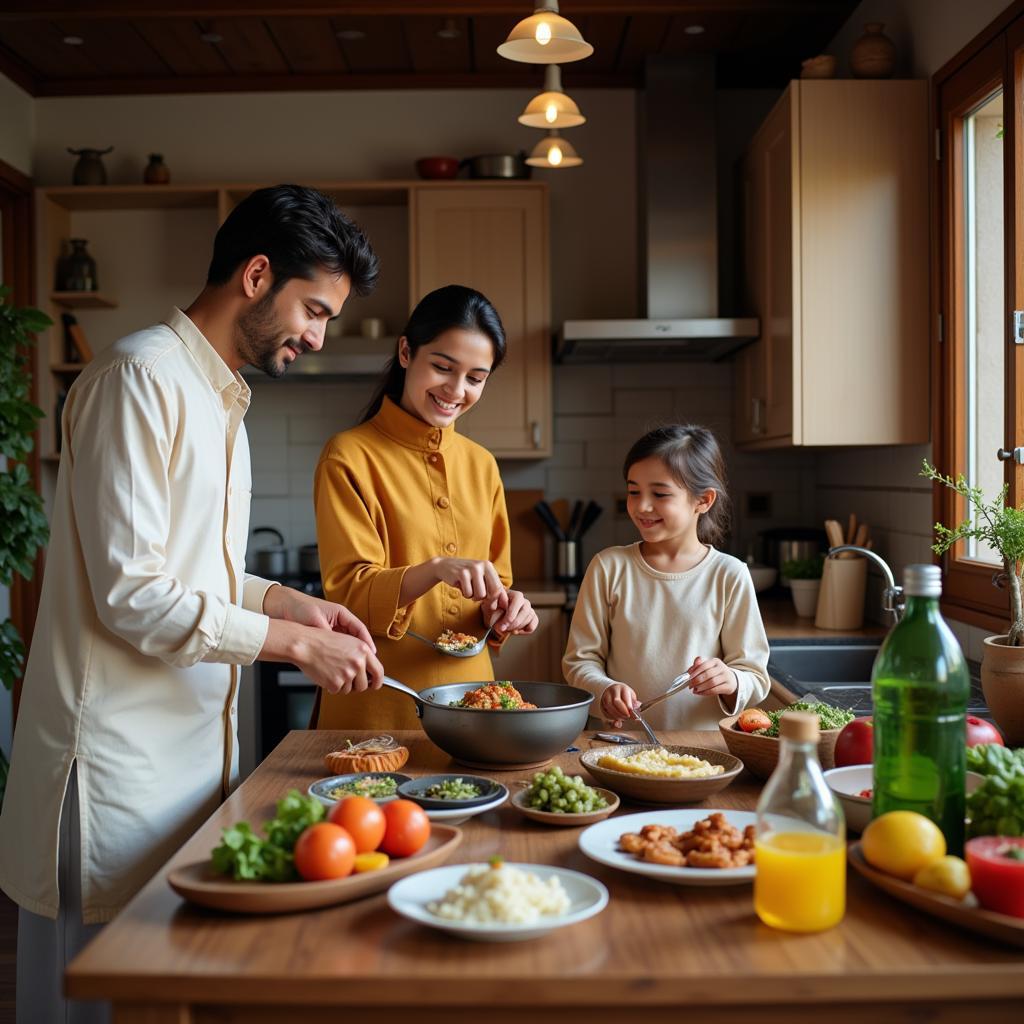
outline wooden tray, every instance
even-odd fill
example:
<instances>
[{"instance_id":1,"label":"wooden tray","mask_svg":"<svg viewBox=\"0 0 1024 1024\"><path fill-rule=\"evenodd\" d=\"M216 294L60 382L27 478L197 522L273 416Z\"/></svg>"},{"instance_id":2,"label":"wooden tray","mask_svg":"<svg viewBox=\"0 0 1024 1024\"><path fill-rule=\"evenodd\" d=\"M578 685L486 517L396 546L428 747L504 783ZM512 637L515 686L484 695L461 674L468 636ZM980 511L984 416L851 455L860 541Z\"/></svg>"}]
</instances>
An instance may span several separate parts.
<instances>
[{"instance_id":1,"label":"wooden tray","mask_svg":"<svg viewBox=\"0 0 1024 1024\"><path fill-rule=\"evenodd\" d=\"M209 860L174 869L167 877L171 888L189 902L209 908L239 913L277 914L319 908L346 902L387 889L393 882L412 873L434 867L447 860L461 842L462 834L457 827L434 823L428 843L414 856L392 860L386 868L328 881L281 883L236 882L214 871Z\"/></svg>"},{"instance_id":2,"label":"wooden tray","mask_svg":"<svg viewBox=\"0 0 1024 1024\"><path fill-rule=\"evenodd\" d=\"M1018 918L980 908L972 894L962 901L917 887L910 883L878 871L868 864L864 857L860 841L850 845L848 849L848 859L853 868L874 884L896 898L924 912L943 919L964 929L988 936L1004 943L1024 947L1024 918Z\"/></svg>"}]
</instances>

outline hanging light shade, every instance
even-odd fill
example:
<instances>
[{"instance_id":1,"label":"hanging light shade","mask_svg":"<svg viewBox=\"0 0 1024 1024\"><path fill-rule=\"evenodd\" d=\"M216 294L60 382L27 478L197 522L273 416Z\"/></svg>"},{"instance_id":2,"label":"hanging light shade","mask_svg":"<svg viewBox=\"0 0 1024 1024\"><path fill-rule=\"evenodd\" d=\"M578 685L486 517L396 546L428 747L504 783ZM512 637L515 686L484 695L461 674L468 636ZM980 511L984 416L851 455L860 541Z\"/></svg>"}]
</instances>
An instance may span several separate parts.
<instances>
[{"instance_id":1,"label":"hanging light shade","mask_svg":"<svg viewBox=\"0 0 1024 1024\"><path fill-rule=\"evenodd\" d=\"M585 123L586 119L581 113L576 103L562 89L559 65L551 64L545 68L545 82L544 91L533 97L518 119L519 123L536 128L571 128Z\"/></svg>"},{"instance_id":2,"label":"hanging light shade","mask_svg":"<svg viewBox=\"0 0 1024 1024\"><path fill-rule=\"evenodd\" d=\"M528 165L552 169L574 167L579 166L584 162L574 148L566 139L562 138L557 130L550 130L542 140L534 147L526 161Z\"/></svg>"},{"instance_id":3,"label":"hanging light shade","mask_svg":"<svg viewBox=\"0 0 1024 1024\"><path fill-rule=\"evenodd\" d=\"M546 64L571 62L587 58L593 51L593 46L585 41L577 28L569 21L558 14L558 0L539 0L534 14L515 25L504 42L497 49L498 54L508 59L521 62Z\"/></svg>"}]
</instances>

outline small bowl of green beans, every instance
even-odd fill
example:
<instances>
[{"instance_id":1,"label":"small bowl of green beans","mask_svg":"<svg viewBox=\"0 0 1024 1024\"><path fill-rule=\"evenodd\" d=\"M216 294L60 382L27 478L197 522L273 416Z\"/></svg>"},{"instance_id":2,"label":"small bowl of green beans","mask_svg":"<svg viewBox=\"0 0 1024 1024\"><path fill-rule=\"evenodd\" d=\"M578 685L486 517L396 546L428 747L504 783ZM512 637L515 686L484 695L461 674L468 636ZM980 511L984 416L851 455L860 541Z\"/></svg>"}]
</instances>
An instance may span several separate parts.
<instances>
[{"instance_id":1,"label":"small bowl of green beans","mask_svg":"<svg viewBox=\"0 0 1024 1024\"><path fill-rule=\"evenodd\" d=\"M580 826L592 824L608 817L619 807L619 797L612 791L587 785L581 776L567 776L558 765L535 773L531 781L523 783L524 788L512 796L511 804L526 817L547 824L562 826Z\"/></svg>"}]
</instances>

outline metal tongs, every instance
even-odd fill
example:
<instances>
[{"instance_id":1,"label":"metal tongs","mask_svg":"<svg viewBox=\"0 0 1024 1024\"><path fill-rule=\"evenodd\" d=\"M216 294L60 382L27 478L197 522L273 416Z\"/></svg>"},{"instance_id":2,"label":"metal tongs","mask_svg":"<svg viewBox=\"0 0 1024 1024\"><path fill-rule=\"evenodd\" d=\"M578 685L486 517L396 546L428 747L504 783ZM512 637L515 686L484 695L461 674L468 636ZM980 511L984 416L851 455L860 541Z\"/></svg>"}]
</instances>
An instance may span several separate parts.
<instances>
[{"instance_id":1,"label":"metal tongs","mask_svg":"<svg viewBox=\"0 0 1024 1024\"><path fill-rule=\"evenodd\" d=\"M686 687L691 677L688 671L675 678L665 692L647 701L632 709L632 716L637 720L652 743L660 747L664 745L643 718L641 713L646 711L677 693Z\"/></svg>"}]
</instances>

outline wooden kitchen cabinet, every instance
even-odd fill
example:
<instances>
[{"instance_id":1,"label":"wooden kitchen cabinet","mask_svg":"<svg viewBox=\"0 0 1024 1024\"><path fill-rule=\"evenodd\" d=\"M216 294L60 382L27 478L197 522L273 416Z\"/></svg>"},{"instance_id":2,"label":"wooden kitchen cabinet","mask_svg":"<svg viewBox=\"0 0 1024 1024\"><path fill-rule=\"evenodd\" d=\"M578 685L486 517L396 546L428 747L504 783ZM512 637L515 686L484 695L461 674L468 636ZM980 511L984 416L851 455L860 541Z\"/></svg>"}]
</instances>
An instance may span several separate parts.
<instances>
[{"instance_id":1,"label":"wooden kitchen cabinet","mask_svg":"<svg viewBox=\"0 0 1024 1024\"><path fill-rule=\"evenodd\" d=\"M460 430L499 457L542 457L552 454L551 352L548 272L547 188L539 183L504 184L500 187L486 186L459 185L413 188L411 218L410 306L434 288L453 283L468 285L486 294L500 314L508 342L506 358L487 386L486 398L460 421Z\"/></svg>"},{"instance_id":2,"label":"wooden kitchen cabinet","mask_svg":"<svg viewBox=\"0 0 1024 1024\"><path fill-rule=\"evenodd\" d=\"M760 318L763 334L735 360L735 438L740 447L911 444L929 439L927 82L923 81L803 80L791 83L754 137L743 164L745 290L748 305Z\"/></svg>"}]
</instances>

